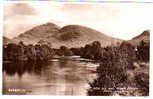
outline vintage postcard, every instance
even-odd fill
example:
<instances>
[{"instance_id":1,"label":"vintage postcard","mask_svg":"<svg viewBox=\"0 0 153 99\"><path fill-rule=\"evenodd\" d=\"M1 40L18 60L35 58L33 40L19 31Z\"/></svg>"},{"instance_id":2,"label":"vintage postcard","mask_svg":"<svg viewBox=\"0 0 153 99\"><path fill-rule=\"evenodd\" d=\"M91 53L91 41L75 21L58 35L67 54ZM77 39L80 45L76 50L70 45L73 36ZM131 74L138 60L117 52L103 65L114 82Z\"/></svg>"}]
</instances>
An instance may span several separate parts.
<instances>
[{"instance_id":1,"label":"vintage postcard","mask_svg":"<svg viewBox=\"0 0 153 99\"><path fill-rule=\"evenodd\" d=\"M15 2L3 3L4 14L3 25L4 23L3 44L3 58L2 77L3 75L2 84L2 95L40 95L63 96L149 96L149 85L150 51L150 33L152 29L153 14L150 14L153 9L152 3L127 3L107 2L100 3L72 2Z\"/></svg>"}]
</instances>

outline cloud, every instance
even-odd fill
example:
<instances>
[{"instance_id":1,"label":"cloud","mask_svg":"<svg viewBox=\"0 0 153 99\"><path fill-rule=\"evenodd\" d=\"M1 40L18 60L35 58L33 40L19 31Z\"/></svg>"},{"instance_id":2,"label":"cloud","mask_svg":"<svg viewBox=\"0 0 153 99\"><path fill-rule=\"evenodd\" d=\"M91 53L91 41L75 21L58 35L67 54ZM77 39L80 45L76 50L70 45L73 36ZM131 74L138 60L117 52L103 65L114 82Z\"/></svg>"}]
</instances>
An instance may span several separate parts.
<instances>
[{"instance_id":1,"label":"cloud","mask_svg":"<svg viewBox=\"0 0 153 99\"><path fill-rule=\"evenodd\" d=\"M63 25L63 23L59 20L63 20L63 16L62 18L60 14L59 16L58 6L51 6L47 4L43 4L25 3L12 3L10 4L5 4L4 9L5 14L4 27L4 31L5 31L4 35L10 38L11 38L15 37L24 32L34 27L35 26L46 23L47 22L52 22L56 24Z\"/></svg>"},{"instance_id":2,"label":"cloud","mask_svg":"<svg viewBox=\"0 0 153 99\"><path fill-rule=\"evenodd\" d=\"M98 4L65 4L62 8L62 10L66 16L67 17L71 20L69 21L74 21L74 23L82 22L83 19L84 23L91 22L91 23L96 22L94 23L101 21L99 22L104 22L106 20L110 20L112 19L111 16L114 16L114 18L117 17L118 13L117 11L118 9L112 7L111 9L111 5L107 4L103 5L102 3L102 5Z\"/></svg>"},{"instance_id":3,"label":"cloud","mask_svg":"<svg viewBox=\"0 0 153 99\"><path fill-rule=\"evenodd\" d=\"M87 26L107 34L108 35L119 38L124 39L129 39L143 32L143 30L148 29L153 29L153 18L152 20L153 14L149 11L153 11L153 7L152 4L142 4L132 3L134 4L128 3L100 3L102 4L94 3L87 4L75 3L56 3L51 2L51 3L20 3L8 3L4 5L5 18L4 22L5 30L5 35L8 37L12 38L37 25L42 24L48 22L52 22L60 26L62 26L70 24L77 24Z\"/></svg>"},{"instance_id":4,"label":"cloud","mask_svg":"<svg viewBox=\"0 0 153 99\"><path fill-rule=\"evenodd\" d=\"M37 15L38 12L31 6L29 4L25 3L17 3L13 4L15 3L9 3L11 4L7 4L4 6L5 16L6 19L12 17L19 15L23 16L26 15Z\"/></svg>"}]
</instances>

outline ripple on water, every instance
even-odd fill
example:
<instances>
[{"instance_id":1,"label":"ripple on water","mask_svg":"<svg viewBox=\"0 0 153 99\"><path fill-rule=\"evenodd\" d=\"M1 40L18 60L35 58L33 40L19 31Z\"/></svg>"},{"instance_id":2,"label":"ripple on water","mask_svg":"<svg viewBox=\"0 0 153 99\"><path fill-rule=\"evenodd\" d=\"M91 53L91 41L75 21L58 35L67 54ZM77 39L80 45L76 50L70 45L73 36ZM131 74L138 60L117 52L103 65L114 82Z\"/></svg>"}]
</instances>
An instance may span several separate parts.
<instances>
[{"instance_id":1,"label":"ripple on water","mask_svg":"<svg viewBox=\"0 0 153 99\"><path fill-rule=\"evenodd\" d=\"M97 65L99 64L94 64L90 62L75 61L69 60L62 61L60 60L55 59L46 64L42 63L43 64L31 63L14 63L4 64L3 77L3 94L30 94L28 95L40 94L45 95L43 94L52 95L86 95L88 87L89 87L88 82L93 80L96 76L96 74L95 73L91 73L91 70L95 70ZM26 91L25 93L17 92L9 92L8 90L13 88L20 89L25 89Z\"/></svg>"}]
</instances>

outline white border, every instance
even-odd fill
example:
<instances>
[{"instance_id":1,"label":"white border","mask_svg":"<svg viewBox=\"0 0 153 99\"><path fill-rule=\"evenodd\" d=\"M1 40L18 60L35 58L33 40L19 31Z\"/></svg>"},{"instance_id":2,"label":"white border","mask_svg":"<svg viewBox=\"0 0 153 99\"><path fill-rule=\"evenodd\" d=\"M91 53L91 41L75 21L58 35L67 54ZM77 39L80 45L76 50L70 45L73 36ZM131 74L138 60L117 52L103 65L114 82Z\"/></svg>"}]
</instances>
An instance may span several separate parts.
<instances>
[{"instance_id":1,"label":"white border","mask_svg":"<svg viewBox=\"0 0 153 99\"><path fill-rule=\"evenodd\" d=\"M3 31L3 3L0 3L0 90L1 88L0 93L2 93L2 54L3 56L2 51L2 47L3 41L2 43Z\"/></svg>"},{"instance_id":2,"label":"white border","mask_svg":"<svg viewBox=\"0 0 153 99\"><path fill-rule=\"evenodd\" d=\"M112 1L112 3L124 3L124 2L125 1L125 3L149 3L153 3L153 0L83 0L85 1L81 2L81 0L73 0L75 1L71 0L65 0L62 2L60 1L62 0L56 0L42 1L36 1L28 0L30 1L26 0L20 1L19 0L13 1L5 1L5 0L1 2L6 3L37 3L41 2L46 3L51 2L60 3L76 3L80 4L84 3L89 4L94 4L94 3L98 4L102 4L102 1L104 1L104 3L111 3L111 2Z\"/></svg>"},{"instance_id":3,"label":"white border","mask_svg":"<svg viewBox=\"0 0 153 99\"><path fill-rule=\"evenodd\" d=\"M50 2L57 3L76 3L85 4L83 3L91 4L91 2L87 3L88 2L60 2L54 1L56 2L52 1L5 1L1 3L0 4L0 27L1 25L0 30L0 47L1 45L0 50L0 71L2 72L2 44L3 28L3 4L6 3L39 3L41 2L46 3ZM151 98L153 99L153 93L152 89L153 87L152 83L153 79L151 74L153 69L152 65L153 63L152 58L153 58L152 54L153 56L152 50L153 48L151 47L153 47L151 38L153 37L152 32L153 30L149 30L151 31L150 36L150 57L151 55L150 60L150 88L149 86L150 90L150 96L148 97L137 97L133 96L135 97L123 96L124 97L118 96L114 96L106 97L110 99L112 98L115 99L122 98L120 99L125 98L129 98L136 99L140 98L143 99L147 98ZM37 99L41 99L42 97L39 96L43 96L45 98L66 98L64 99L68 98L72 99L71 98L77 99L80 98L84 99L82 98L104 98L104 97L106 98L105 96L94 96L90 97L92 96L88 97L84 96L79 97L81 96L77 97L69 96L70 97L64 96L65 97L61 96L60 97L54 96L56 97L52 96L50 97L42 95L37 95L37 96L35 95ZM1 90L0 91L0 95L2 92L2 74L1 72L0 74L0 86ZM21 98L21 97L16 97L18 96L16 95L15 95L12 97L12 96L4 95L1 97L10 98L10 97L14 98L13 97L17 99L17 98ZM25 99L28 98L33 98L29 95L25 95L27 96L22 97L23 98ZM153 2L152 0L144 0L145 2L149 1ZM127 1L125 0L117 0L120 1ZM99 3L94 2L93 5L94 3L98 4ZM149 14L153 14L152 12ZM142 0L139 2L144 1ZM100 4L102 4L101 2Z\"/></svg>"}]
</instances>

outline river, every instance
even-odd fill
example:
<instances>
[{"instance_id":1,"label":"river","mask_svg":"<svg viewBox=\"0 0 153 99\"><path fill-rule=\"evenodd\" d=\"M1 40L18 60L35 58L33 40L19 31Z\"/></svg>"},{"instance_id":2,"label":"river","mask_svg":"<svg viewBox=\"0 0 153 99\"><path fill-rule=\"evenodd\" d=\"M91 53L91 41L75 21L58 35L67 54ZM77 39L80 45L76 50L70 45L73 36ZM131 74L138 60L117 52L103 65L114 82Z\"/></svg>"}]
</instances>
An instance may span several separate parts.
<instances>
[{"instance_id":1,"label":"river","mask_svg":"<svg viewBox=\"0 0 153 99\"><path fill-rule=\"evenodd\" d=\"M76 61L69 59L64 60L54 59L50 60L52 61L46 62L36 62L38 63L32 62L4 62L3 65L3 94L23 95L72 95L70 96L75 95L81 95L85 96L87 95L87 91L89 88L89 83L88 85L89 80L91 82L95 77L96 79L96 72L95 74L97 64L93 63L94 62L79 61L79 59Z\"/></svg>"}]
</instances>

